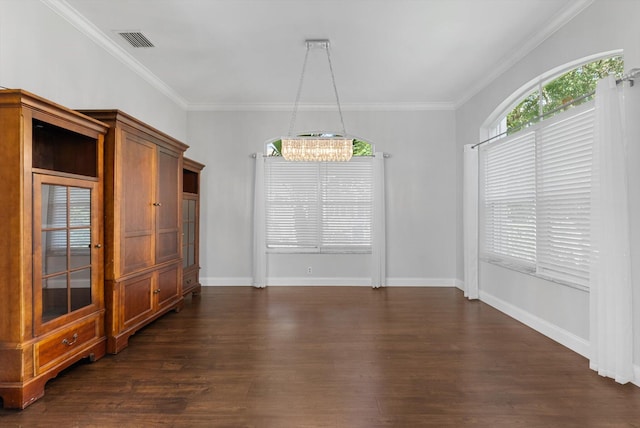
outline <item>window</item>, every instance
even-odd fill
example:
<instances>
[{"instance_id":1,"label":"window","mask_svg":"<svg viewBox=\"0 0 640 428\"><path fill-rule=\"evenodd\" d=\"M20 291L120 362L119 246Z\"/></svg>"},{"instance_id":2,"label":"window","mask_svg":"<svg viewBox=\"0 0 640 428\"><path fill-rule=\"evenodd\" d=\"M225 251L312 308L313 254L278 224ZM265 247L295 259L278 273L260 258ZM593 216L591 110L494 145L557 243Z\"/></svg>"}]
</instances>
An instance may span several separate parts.
<instances>
[{"instance_id":1,"label":"window","mask_svg":"<svg viewBox=\"0 0 640 428\"><path fill-rule=\"evenodd\" d=\"M350 162L288 162L279 157L268 157L265 166L266 244L268 249L275 251L326 253L345 252L371 252L373 211L373 157L353 157Z\"/></svg>"},{"instance_id":2,"label":"window","mask_svg":"<svg viewBox=\"0 0 640 428\"><path fill-rule=\"evenodd\" d=\"M483 206L482 249L485 260L532 273L551 280L586 287L588 282L591 158L593 138L594 105L592 101L520 132L481 149L482 193Z\"/></svg>"},{"instance_id":3,"label":"window","mask_svg":"<svg viewBox=\"0 0 640 428\"><path fill-rule=\"evenodd\" d=\"M560 75L546 75L538 79L536 84L528 87L515 105L505 109L488 131L492 137L503 137L480 148L481 170L481 255L484 260L529 273L555 281L583 288L588 286L588 267L590 247L590 201L594 111L594 90L599 79L612 73L621 78L624 68L622 56L607 56L582 64Z\"/></svg>"},{"instance_id":4,"label":"window","mask_svg":"<svg viewBox=\"0 0 640 428\"><path fill-rule=\"evenodd\" d=\"M535 85L529 87L522 92L526 95L520 97L518 102L505 111L491 127L490 136L498 135L504 133L510 134L535 123L542 119L547 119L560 112L579 105L592 99L595 88L598 80L610 74L620 78L624 72L624 62L622 56L613 56L598 59L578 66L560 75L554 75L539 79Z\"/></svg>"}]
</instances>

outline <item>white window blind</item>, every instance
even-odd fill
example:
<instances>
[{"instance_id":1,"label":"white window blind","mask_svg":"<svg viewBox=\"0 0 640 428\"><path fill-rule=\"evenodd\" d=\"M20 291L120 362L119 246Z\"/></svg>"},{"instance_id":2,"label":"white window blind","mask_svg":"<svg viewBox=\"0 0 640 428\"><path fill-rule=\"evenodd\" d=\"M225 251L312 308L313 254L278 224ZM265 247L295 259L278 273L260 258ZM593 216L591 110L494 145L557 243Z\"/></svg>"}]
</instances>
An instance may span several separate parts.
<instances>
[{"instance_id":1,"label":"white window blind","mask_svg":"<svg viewBox=\"0 0 640 428\"><path fill-rule=\"evenodd\" d=\"M535 189L536 183L535 160L535 132L525 132L509 138L490 147L484 152L484 214L485 218L484 237L484 248L488 257L534 269L535 265L536 249L536 210Z\"/></svg>"},{"instance_id":2,"label":"white window blind","mask_svg":"<svg viewBox=\"0 0 640 428\"><path fill-rule=\"evenodd\" d=\"M592 101L579 107L569 110L500 141L482 148L482 204L483 210L482 233L482 250L484 259L526 270L546 278L562 282L584 286L588 286L590 239L590 200L594 110Z\"/></svg>"},{"instance_id":3,"label":"white window blind","mask_svg":"<svg viewBox=\"0 0 640 428\"><path fill-rule=\"evenodd\" d=\"M362 157L343 163L321 162L289 162L279 158L268 158L265 167L266 242L267 248L291 251L312 252L371 252L373 205L373 158Z\"/></svg>"},{"instance_id":4,"label":"white window blind","mask_svg":"<svg viewBox=\"0 0 640 428\"><path fill-rule=\"evenodd\" d=\"M321 236L321 246L325 248L363 250L370 250L372 233L373 197L373 178L372 163L369 158L364 162L328 163L320 164L321 176L321 217L322 221Z\"/></svg>"},{"instance_id":5,"label":"white window blind","mask_svg":"<svg viewBox=\"0 0 640 428\"><path fill-rule=\"evenodd\" d=\"M265 167L266 179L265 183L266 199L266 230L267 234L266 243L268 248L318 249L318 231L319 215L318 211L319 197L319 171L316 163L290 162L268 159Z\"/></svg>"},{"instance_id":6,"label":"white window blind","mask_svg":"<svg viewBox=\"0 0 640 428\"><path fill-rule=\"evenodd\" d=\"M538 240L538 255L537 266L539 274L587 286L589 277L590 225L590 199L594 114L594 110L591 103L590 108L570 111L540 128L537 149L538 172L537 193Z\"/></svg>"}]
</instances>

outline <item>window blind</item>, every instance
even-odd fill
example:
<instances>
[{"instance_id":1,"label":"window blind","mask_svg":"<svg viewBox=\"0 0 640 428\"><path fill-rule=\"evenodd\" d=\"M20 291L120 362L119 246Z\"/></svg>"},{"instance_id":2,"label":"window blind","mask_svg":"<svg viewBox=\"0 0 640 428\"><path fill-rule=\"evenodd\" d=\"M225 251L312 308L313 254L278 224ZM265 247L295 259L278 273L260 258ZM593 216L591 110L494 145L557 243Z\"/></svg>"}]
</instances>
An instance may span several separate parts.
<instances>
[{"instance_id":1,"label":"window blind","mask_svg":"<svg viewBox=\"0 0 640 428\"><path fill-rule=\"evenodd\" d=\"M495 143L482 148L482 245L483 257L487 260L516 267L549 279L584 286L588 286L590 241L590 199L594 114L594 103L591 101L535 125Z\"/></svg>"},{"instance_id":2,"label":"window blind","mask_svg":"<svg viewBox=\"0 0 640 428\"><path fill-rule=\"evenodd\" d=\"M319 249L318 230L319 215L318 211L319 197L319 172L317 163L288 162L268 159L265 170L266 174L266 230L267 236L266 243L268 248L282 248Z\"/></svg>"},{"instance_id":3,"label":"window blind","mask_svg":"<svg viewBox=\"0 0 640 428\"><path fill-rule=\"evenodd\" d=\"M372 235L373 177L372 164L368 158L366 162L332 163L325 163L320 165L321 174L321 246L325 248L363 250L370 250Z\"/></svg>"},{"instance_id":4,"label":"window blind","mask_svg":"<svg viewBox=\"0 0 640 428\"><path fill-rule=\"evenodd\" d=\"M344 163L322 162L288 162L276 157L268 158L265 167L265 192L266 242L267 248L298 252L352 252L371 251L373 204L373 158L361 157Z\"/></svg>"},{"instance_id":5,"label":"window blind","mask_svg":"<svg viewBox=\"0 0 640 428\"><path fill-rule=\"evenodd\" d=\"M526 132L497 143L485 151L484 162L484 210L485 222L483 243L486 254L490 257L532 269L535 267L536 249L536 211L535 188L536 184L535 157L535 132Z\"/></svg>"},{"instance_id":6,"label":"window blind","mask_svg":"<svg viewBox=\"0 0 640 428\"><path fill-rule=\"evenodd\" d=\"M572 111L540 128L537 149L538 175L537 192L538 242L538 254L537 267L539 274L587 286L589 277L590 225L590 200L594 113L594 109L591 107L581 111Z\"/></svg>"}]
</instances>

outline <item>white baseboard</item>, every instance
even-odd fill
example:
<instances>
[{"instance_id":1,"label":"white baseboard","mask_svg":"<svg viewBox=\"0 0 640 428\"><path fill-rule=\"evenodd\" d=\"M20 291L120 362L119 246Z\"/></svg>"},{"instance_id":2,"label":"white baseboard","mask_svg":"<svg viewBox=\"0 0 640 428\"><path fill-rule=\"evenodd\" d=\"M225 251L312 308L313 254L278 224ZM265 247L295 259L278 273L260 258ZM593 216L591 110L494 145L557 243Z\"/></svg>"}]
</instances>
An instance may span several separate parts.
<instances>
[{"instance_id":1,"label":"white baseboard","mask_svg":"<svg viewBox=\"0 0 640 428\"><path fill-rule=\"evenodd\" d=\"M480 290L480 300L519 321L546 336L579 354L587 358L589 357L589 351L590 345L588 341L547 321L542 319L511 304Z\"/></svg>"},{"instance_id":2,"label":"white baseboard","mask_svg":"<svg viewBox=\"0 0 640 428\"><path fill-rule=\"evenodd\" d=\"M395 277L387 278L387 286L391 287L395 286L408 287L454 287L456 279L450 278L417 278Z\"/></svg>"},{"instance_id":3,"label":"white baseboard","mask_svg":"<svg viewBox=\"0 0 640 428\"><path fill-rule=\"evenodd\" d=\"M267 286L358 286L371 287L371 278L367 277L362 278L354 277L269 277L267 280Z\"/></svg>"},{"instance_id":4,"label":"white baseboard","mask_svg":"<svg viewBox=\"0 0 640 428\"><path fill-rule=\"evenodd\" d=\"M200 280L202 286L251 286L253 281L251 277L201 277Z\"/></svg>"},{"instance_id":5,"label":"white baseboard","mask_svg":"<svg viewBox=\"0 0 640 428\"><path fill-rule=\"evenodd\" d=\"M274 277L272 278L267 278L267 286L360 286L371 287L371 279L368 277ZM451 278L407 278L403 277L397 278L387 278L387 286L392 287L396 286L403 287L456 287L460 288L458 284L459 280ZM252 286L252 277L202 277L200 280L203 286Z\"/></svg>"}]
</instances>

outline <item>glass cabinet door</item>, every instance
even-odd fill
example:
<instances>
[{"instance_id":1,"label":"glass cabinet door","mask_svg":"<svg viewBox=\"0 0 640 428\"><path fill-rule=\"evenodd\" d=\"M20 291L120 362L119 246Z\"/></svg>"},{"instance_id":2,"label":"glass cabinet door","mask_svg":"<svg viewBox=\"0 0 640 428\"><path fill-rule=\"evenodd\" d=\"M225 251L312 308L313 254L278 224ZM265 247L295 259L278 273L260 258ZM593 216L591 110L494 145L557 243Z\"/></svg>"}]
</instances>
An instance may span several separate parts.
<instances>
[{"instance_id":1,"label":"glass cabinet door","mask_svg":"<svg viewBox=\"0 0 640 428\"><path fill-rule=\"evenodd\" d=\"M36 174L34 178L34 266L34 301L36 308L36 326L40 325L91 306L94 302L94 295L99 267L99 258L96 252L101 246L96 214L98 194L95 182L76 179L44 176Z\"/></svg>"},{"instance_id":2,"label":"glass cabinet door","mask_svg":"<svg viewBox=\"0 0 640 428\"><path fill-rule=\"evenodd\" d=\"M182 207L183 211L183 232L183 269L195 265L196 225L196 199L188 199L184 198Z\"/></svg>"}]
</instances>

